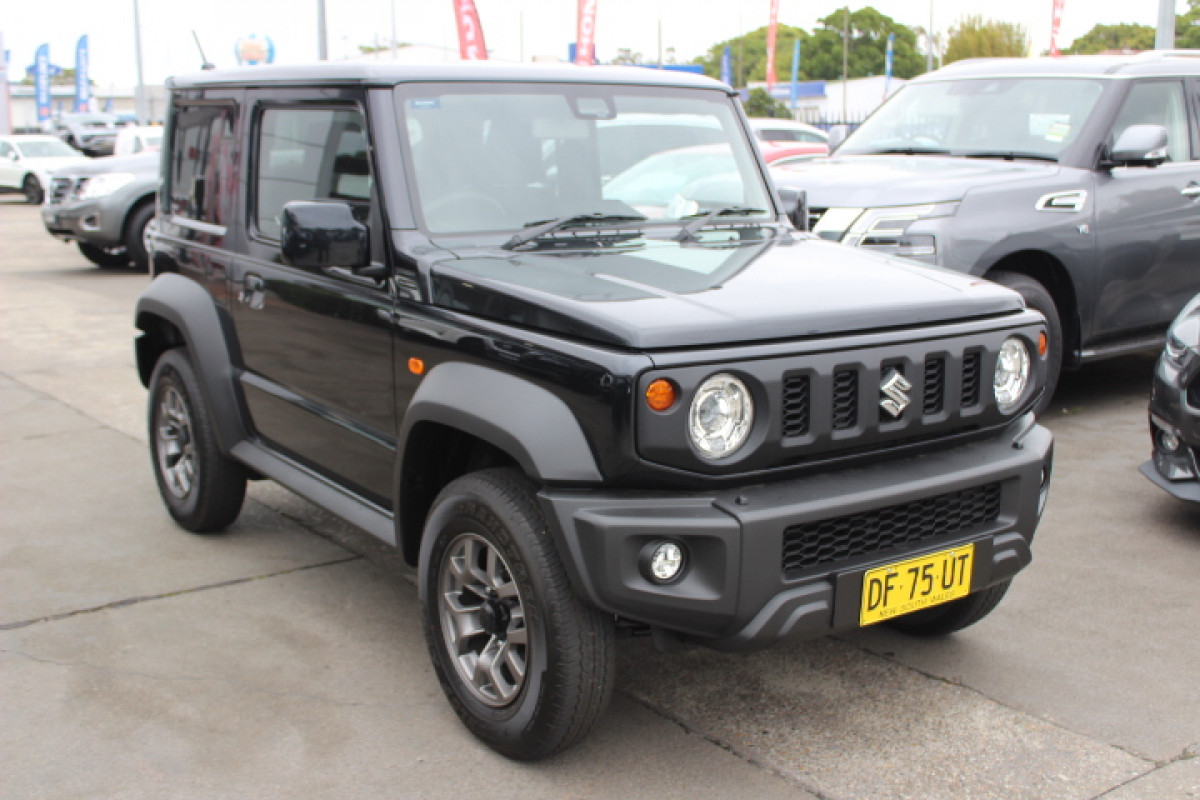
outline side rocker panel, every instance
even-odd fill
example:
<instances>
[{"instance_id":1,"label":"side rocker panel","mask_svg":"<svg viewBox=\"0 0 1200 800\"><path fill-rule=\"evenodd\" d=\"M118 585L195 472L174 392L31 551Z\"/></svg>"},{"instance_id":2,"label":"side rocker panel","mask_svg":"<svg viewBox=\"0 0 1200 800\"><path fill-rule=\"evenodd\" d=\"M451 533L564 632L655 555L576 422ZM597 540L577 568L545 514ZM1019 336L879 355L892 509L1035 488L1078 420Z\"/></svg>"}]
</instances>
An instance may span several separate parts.
<instances>
[{"instance_id":1,"label":"side rocker panel","mask_svg":"<svg viewBox=\"0 0 1200 800\"><path fill-rule=\"evenodd\" d=\"M220 448L225 455L231 455L234 446L248 438L242 406L237 397L233 364L225 330L212 296L202 287L189 279L173 273L165 273L154 279L138 301L135 314L136 325L145 332L152 329L151 317L159 317L170 323L181 332L197 371L213 419ZM145 385L154 363L146 363L152 356L145 346L144 335L137 342L136 353L140 375Z\"/></svg>"}]
</instances>

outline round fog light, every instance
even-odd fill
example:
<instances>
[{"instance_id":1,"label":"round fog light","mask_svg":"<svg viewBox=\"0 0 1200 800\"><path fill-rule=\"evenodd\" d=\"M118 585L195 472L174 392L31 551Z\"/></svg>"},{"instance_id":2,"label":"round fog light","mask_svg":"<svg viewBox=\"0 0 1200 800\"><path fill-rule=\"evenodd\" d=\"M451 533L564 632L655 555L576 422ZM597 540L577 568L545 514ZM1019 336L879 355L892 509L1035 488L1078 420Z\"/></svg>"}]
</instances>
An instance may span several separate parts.
<instances>
[{"instance_id":1,"label":"round fog light","mask_svg":"<svg viewBox=\"0 0 1200 800\"><path fill-rule=\"evenodd\" d=\"M1159 429L1159 444L1164 451L1169 454L1173 454L1179 449L1180 441L1177 435L1172 431L1165 429Z\"/></svg>"},{"instance_id":2,"label":"round fog light","mask_svg":"<svg viewBox=\"0 0 1200 800\"><path fill-rule=\"evenodd\" d=\"M682 573L686 559L685 551L681 544L673 541L658 541L647 545L642 551L641 565L643 574L653 582L665 584L676 580Z\"/></svg>"}]
</instances>

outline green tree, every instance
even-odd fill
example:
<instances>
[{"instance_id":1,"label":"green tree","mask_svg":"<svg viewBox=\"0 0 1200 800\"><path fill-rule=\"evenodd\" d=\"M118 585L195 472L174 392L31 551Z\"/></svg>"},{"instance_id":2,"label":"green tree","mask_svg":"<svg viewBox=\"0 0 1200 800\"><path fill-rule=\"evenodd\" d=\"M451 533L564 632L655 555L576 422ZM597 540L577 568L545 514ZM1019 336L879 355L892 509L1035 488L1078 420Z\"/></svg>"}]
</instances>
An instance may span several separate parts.
<instances>
[{"instance_id":1,"label":"green tree","mask_svg":"<svg viewBox=\"0 0 1200 800\"><path fill-rule=\"evenodd\" d=\"M888 34L895 34L894 47L893 75L900 78L910 78L924 72L924 58L916 52L916 32L869 6L849 13L848 77L853 78L884 74ZM800 67L811 79L840 80L842 76L843 51L842 40L845 23L845 10L839 10L820 20L820 25L805 44Z\"/></svg>"},{"instance_id":2,"label":"green tree","mask_svg":"<svg viewBox=\"0 0 1200 800\"><path fill-rule=\"evenodd\" d=\"M983 57L1024 57L1028 55L1027 30L1019 24L984 19L981 15L972 15L963 18L950 29L944 60L948 63L968 58Z\"/></svg>"},{"instance_id":3,"label":"green tree","mask_svg":"<svg viewBox=\"0 0 1200 800\"><path fill-rule=\"evenodd\" d=\"M1146 25L1122 23L1109 25L1097 24L1089 32L1073 41L1069 47L1062 50L1062 54L1077 55L1094 54L1109 50L1134 50L1138 51L1153 49L1155 38L1155 28Z\"/></svg>"},{"instance_id":4,"label":"green tree","mask_svg":"<svg viewBox=\"0 0 1200 800\"><path fill-rule=\"evenodd\" d=\"M73 68L64 68L60 74L50 77L50 85L55 86L74 86L76 81L76 70ZM35 82L32 72L28 72L20 83L24 85L33 85ZM88 85L96 86L96 80L89 78Z\"/></svg>"},{"instance_id":5,"label":"green tree","mask_svg":"<svg viewBox=\"0 0 1200 800\"><path fill-rule=\"evenodd\" d=\"M744 104L744 109L747 116L761 118L769 117L791 119L792 113L783 102L772 99L764 88L754 88L750 92L748 97Z\"/></svg>"},{"instance_id":6,"label":"green tree","mask_svg":"<svg viewBox=\"0 0 1200 800\"><path fill-rule=\"evenodd\" d=\"M736 86L743 86L752 81L764 81L766 77L766 50L767 26L713 45L705 55L697 58L692 62L703 66L705 74L720 79L722 55L725 47L729 46L731 50L733 81ZM776 77L781 81L790 80L794 40L800 38L802 45L800 80L810 79L804 70L808 33L801 29L779 23L776 38Z\"/></svg>"},{"instance_id":7,"label":"green tree","mask_svg":"<svg viewBox=\"0 0 1200 800\"><path fill-rule=\"evenodd\" d=\"M1175 35L1175 47L1182 49L1200 49L1200 0L1188 0L1189 9L1185 14L1176 16Z\"/></svg>"}]
</instances>

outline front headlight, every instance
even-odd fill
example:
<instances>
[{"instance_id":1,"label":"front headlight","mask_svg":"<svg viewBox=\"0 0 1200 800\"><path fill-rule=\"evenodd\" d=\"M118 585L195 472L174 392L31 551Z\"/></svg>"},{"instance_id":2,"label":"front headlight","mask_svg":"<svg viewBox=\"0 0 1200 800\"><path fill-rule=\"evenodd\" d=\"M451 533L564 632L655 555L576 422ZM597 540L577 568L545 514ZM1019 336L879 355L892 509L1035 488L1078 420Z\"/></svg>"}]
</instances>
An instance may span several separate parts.
<instances>
[{"instance_id":1,"label":"front headlight","mask_svg":"<svg viewBox=\"0 0 1200 800\"><path fill-rule=\"evenodd\" d=\"M748 389L742 381L730 374L720 373L707 378L697 390L691 404L688 419L688 431L693 444L702 456L712 459L723 458L737 451L746 441L752 427L754 411L752 398Z\"/></svg>"},{"instance_id":2,"label":"front headlight","mask_svg":"<svg viewBox=\"0 0 1200 800\"><path fill-rule=\"evenodd\" d=\"M92 176L84 180L76 192L76 197L82 200L103 197L111 194L135 180L137 176L131 173L109 173Z\"/></svg>"},{"instance_id":3,"label":"front headlight","mask_svg":"<svg viewBox=\"0 0 1200 800\"><path fill-rule=\"evenodd\" d=\"M1021 339L1010 337L1002 345L996 364L994 376L994 392L999 410L1006 415L1012 412L1021 404L1028 386L1031 368L1031 358L1028 348Z\"/></svg>"},{"instance_id":4,"label":"front headlight","mask_svg":"<svg viewBox=\"0 0 1200 800\"><path fill-rule=\"evenodd\" d=\"M919 221L942 218L952 216L958 208L958 202L945 203L934 203L916 206L902 206L865 209L848 227L841 241L845 244L867 248L877 252L921 260L930 263L937 263L937 247L936 236L931 232L910 229Z\"/></svg>"}]
</instances>

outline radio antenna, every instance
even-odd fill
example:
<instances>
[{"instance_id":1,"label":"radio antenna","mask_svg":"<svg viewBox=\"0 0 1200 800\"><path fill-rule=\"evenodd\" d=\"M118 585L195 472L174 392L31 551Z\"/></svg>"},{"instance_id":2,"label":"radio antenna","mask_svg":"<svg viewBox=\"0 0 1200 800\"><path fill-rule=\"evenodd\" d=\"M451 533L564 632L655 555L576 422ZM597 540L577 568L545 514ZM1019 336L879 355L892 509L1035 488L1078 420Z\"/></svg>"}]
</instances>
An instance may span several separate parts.
<instances>
[{"instance_id":1,"label":"radio antenna","mask_svg":"<svg viewBox=\"0 0 1200 800\"><path fill-rule=\"evenodd\" d=\"M201 69L204 70L215 70L215 65L208 61L206 57L199 39L194 29L190 32L192 32L193 37L200 54L202 62Z\"/></svg>"}]
</instances>

